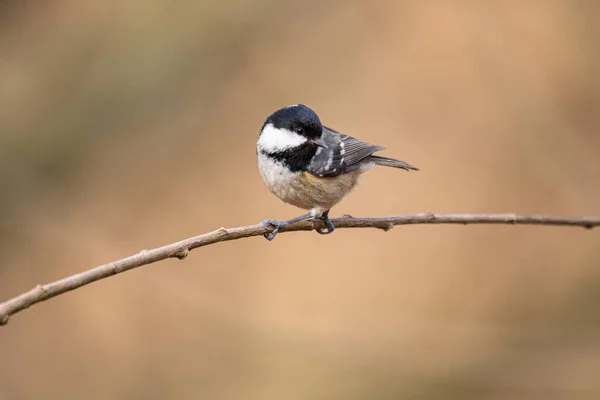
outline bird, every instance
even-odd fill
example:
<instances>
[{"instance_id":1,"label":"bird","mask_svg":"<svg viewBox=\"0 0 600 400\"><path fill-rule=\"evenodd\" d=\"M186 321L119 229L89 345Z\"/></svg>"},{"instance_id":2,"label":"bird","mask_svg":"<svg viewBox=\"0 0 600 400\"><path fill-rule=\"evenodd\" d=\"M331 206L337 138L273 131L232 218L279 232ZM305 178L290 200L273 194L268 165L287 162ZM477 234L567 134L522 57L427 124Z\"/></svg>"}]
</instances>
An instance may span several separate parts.
<instances>
[{"instance_id":1,"label":"bird","mask_svg":"<svg viewBox=\"0 0 600 400\"><path fill-rule=\"evenodd\" d=\"M276 196L284 202L309 211L308 213L285 221L269 219L262 221L264 228L273 230L263 235L267 240L272 241L281 229L294 223L310 219L323 220L328 230L316 229L319 234L330 234L336 229L329 217L329 210L337 204L356 186L359 176L376 166L383 166L418 171L417 167L396 159L372 155L385 148L367 143L324 126L315 111L303 104L295 104L280 109L272 113L264 122L259 135L256 146L258 170L267 188Z\"/></svg>"}]
</instances>

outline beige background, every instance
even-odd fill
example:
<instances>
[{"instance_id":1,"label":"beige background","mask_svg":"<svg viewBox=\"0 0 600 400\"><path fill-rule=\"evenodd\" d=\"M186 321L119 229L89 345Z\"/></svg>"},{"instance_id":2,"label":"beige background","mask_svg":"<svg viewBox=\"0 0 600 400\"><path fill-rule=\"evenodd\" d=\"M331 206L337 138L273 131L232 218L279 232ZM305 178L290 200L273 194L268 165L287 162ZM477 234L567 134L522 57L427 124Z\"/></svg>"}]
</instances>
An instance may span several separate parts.
<instances>
[{"instance_id":1,"label":"beige background","mask_svg":"<svg viewBox=\"0 0 600 400\"><path fill-rule=\"evenodd\" d=\"M546 213L570 216L600 214L600 100L599 3L592 1L308 1L304 2L102 1L54 1L7 1L0 3L0 292L1 301L32 287L130 254L224 226L251 224L266 218L288 219L302 212L279 201L263 186L255 165L255 141L265 117L280 106L302 102L314 108L326 125L387 148L386 153L422 168L417 174L382 168L366 175L357 190L331 213L365 216L422 212L497 212ZM495 226L408 226L385 233L374 230L341 230L325 238L313 233L284 234L271 243L257 237L196 250L184 262L171 260L114 277L39 305L14 317L0 332L0 399L397 399L591 399L600 397L600 235L583 229Z\"/></svg>"}]
</instances>

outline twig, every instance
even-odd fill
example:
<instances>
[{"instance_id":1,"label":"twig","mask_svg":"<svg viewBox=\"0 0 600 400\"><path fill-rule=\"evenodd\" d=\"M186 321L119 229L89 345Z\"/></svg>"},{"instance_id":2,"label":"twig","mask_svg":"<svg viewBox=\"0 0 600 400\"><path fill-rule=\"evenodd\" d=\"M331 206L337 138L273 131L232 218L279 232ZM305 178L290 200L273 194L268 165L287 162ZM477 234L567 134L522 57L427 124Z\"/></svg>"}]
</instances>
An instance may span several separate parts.
<instances>
[{"instance_id":1,"label":"twig","mask_svg":"<svg viewBox=\"0 0 600 400\"><path fill-rule=\"evenodd\" d=\"M35 304L105 278L145 265L169 258L184 259L192 249L216 243L261 235L271 232L272 228L267 229L261 224L227 229L223 228L151 250L144 250L134 255L75 274L54 282L40 285L7 301L0 304L0 325L6 325L11 316ZM355 218L348 215L331 220L337 228L378 228L386 231L397 225L420 224L498 224L568 226L591 228L600 226L600 217L565 218L540 215L486 214L440 214L424 213L422 214L367 218ZM280 232L307 231L325 227L323 221L304 221L281 229Z\"/></svg>"}]
</instances>

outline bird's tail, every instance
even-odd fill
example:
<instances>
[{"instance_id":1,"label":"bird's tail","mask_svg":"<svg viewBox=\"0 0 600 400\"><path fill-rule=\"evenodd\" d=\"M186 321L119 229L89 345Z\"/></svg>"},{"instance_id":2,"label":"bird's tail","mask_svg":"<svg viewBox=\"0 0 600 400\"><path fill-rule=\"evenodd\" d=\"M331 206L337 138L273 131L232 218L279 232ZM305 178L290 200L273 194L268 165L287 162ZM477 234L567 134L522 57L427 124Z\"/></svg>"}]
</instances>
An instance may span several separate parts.
<instances>
[{"instance_id":1,"label":"bird's tail","mask_svg":"<svg viewBox=\"0 0 600 400\"><path fill-rule=\"evenodd\" d=\"M418 171L419 169L403 161L398 160L394 159L377 156L369 156L369 161L371 161L378 165L391 167L403 169L408 171L413 170Z\"/></svg>"}]
</instances>

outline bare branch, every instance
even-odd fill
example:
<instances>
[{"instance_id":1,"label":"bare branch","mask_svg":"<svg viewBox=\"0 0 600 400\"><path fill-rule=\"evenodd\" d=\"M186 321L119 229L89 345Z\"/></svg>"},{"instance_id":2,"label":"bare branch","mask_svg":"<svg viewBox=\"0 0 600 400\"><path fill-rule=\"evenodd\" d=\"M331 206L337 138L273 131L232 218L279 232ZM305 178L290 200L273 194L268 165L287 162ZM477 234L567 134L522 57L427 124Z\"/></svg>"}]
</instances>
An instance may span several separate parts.
<instances>
[{"instance_id":1,"label":"bare branch","mask_svg":"<svg viewBox=\"0 0 600 400\"><path fill-rule=\"evenodd\" d=\"M35 304L105 278L145 265L169 258L184 259L192 249L216 243L261 235L271 232L272 228L267 229L261 224L227 229L223 228L151 250L144 250L136 254L62 279L51 283L39 285L32 289L5 302L0 304L0 325L6 325L11 316ZM529 225L568 226L589 228L600 226L600 217L565 218L540 215L486 214L440 214L425 213L421 214L366 218L355 218L348 215L331 220L337 228L378 228L386 231L397 225L422 224L500 224ZM318 228L325 228L323 221L304 221L281 229L280 233L296 231L308 231Z\"/></svg>"}]
</instances>

